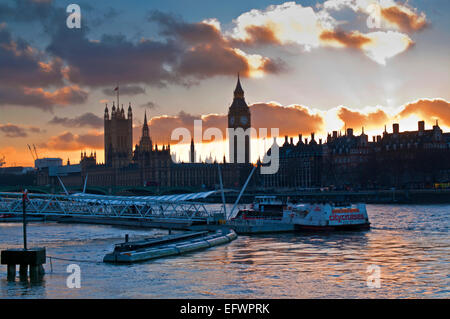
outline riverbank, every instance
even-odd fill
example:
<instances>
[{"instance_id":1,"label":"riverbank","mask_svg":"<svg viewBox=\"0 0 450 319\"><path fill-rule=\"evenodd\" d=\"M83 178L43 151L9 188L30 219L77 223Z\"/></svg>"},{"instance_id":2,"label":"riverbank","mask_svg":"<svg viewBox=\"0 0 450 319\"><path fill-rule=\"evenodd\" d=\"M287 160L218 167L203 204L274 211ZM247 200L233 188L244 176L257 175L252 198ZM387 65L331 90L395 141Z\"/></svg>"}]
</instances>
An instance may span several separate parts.
<instances>
[{"instance_id":1,"label":"riverbank","mask_svg":"<svg viewBox=\"0 0 450 319\"><path fill-rule=\"evenodd\" d=\"M276 189L258 192L247 191L242 197L240 202L248 204L253 202L254 196L269 195L273 195L285 200L288 198L292 201L303 202L342 202L374 204L446 204L450 203L450 189L429 189L407 190L376 190L354 191L298 191L286 189ZM221 203L221 195L219 193L209 196L206 200L212 203ZM226 199L227 203L233 203L236 199L238 194L233 192L226 192Z\"/></svg>"}]
</instances>

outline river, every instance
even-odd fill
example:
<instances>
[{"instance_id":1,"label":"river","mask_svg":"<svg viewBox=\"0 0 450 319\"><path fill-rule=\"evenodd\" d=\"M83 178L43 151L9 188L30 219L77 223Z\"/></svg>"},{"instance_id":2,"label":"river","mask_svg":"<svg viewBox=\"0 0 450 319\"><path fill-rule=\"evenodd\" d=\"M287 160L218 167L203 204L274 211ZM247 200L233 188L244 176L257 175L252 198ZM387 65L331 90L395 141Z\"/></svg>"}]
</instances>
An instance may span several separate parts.
<instances>
[{"instance_id":1,"label":"river","mask_svg":"<svg viewBox=\"0 0 450 319\"><path fill-rule=\"evenodd\" d=\"M45 265L46 274L42 283L34 284L19 281L11 282L6 281L6 265L0 265L0 298L7 298L450 298L450 248L449 221L450 205L368 205L367 208L372 227L369 231L324 233L292 233L249 236L241 236L232 243L185 255L129 265L114 265L101 263L103 256L112 250L114 244L123 241L124 235L129 234L131 240L151 236L167 234L166 230L129 228L99 225L47 223L29 223L28 228L28 246L46 246L48 256L78 261L53 260ZM0 227L0 249L22 247L22 223L2 223ZM68 276L67 265L77 263L81 271L81 288L67 288L66 281ZM380 270L380 287L369 287L367 282L369 265Z\"/></svg>"}]
</instances>

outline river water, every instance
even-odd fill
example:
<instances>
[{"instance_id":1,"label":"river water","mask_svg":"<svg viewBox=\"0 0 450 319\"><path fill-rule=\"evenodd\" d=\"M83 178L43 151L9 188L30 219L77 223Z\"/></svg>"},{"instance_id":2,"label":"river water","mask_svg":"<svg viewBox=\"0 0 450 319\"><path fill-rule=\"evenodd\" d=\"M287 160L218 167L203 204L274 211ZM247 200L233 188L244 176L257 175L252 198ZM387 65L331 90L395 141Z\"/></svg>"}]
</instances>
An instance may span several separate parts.
<instances>
[{"instance_id":1,"label":"river water","mask_svg":"<svg viewBox=\"0 0 450 319\"><path fill-rule=\"evenodd\" d=\"M0 265L0 298L7 298L415 298L450 298L450 248L449 221L450 205L367 205L372 227L369 231L325 233L292 233L249 236L241 236L232 243L185 255L129 265L114 265L101 263L103 256L112 250L114 244L122 241L125 234L130 234L130 240L151 236L167 234L166 230L127 228L80 224L32 223L28 225L28 246L46 246L48 256L78 260L74 261L55 260L45 265L46 274L42 283L34 284L19 281L11 282L6 281L6 265ZM0 224L0 249L22 247L22 223ZM81 271L81 288L67 288L66 281L68 276L67 265L77 263ZM368 268L372 264L380 270L380 287L368 287Z\"/></svg>"}]
</instances>

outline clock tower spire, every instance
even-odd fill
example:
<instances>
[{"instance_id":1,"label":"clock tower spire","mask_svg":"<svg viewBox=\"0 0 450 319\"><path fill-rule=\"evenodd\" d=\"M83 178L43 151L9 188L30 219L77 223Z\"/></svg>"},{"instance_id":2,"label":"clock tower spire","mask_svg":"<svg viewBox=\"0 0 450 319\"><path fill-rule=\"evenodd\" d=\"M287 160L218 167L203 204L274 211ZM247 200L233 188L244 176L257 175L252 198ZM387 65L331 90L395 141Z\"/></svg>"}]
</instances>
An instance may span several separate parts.
<instances>
[{"instance_id":1,"label":"clock tower spire","mask_svg":"<svg viewBox=\"0 0 450 319\"><path fill-rule=\"evenodd\" d=\"M241 127L244 131L244 141L240 140L235 134L229 136L229 146L230 162L234 163L238 163L238 153L243 154L244 158L244 163L250 163L250 130L246 131L251 127L251 117L249 108L244 97L244 91L241 84L239 73L238 74L237 83L235 88L233 101L228 112L228 128L235 130Z\"/></svg>"}]
</instances>

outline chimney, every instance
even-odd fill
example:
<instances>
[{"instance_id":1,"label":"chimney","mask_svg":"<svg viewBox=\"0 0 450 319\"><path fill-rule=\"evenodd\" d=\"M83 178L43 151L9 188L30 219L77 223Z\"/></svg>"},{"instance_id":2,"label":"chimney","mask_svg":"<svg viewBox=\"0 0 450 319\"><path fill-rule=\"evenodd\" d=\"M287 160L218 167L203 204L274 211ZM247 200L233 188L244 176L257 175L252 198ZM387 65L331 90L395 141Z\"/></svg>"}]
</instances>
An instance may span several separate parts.
<instances>
[{"instance_id":1,"label":"chimney","mask_svg":"<svg viewBox=\"0 0 450 319\"><path fill-rule=\"evenodd\" d=\"M394 123L393 126L393 132L394 134L398 134L399 132L399 125L398 123Z\"/></svg>"},{"instance_id":2,"label":"chimney","mask_svg":"<svg viewBox=\"0 0 450 319\"><path fill-rule=\"evenodd\" d=\"M315 140L314 139L315 133L311 133L311 141Z\"/></svg>"},{"instance_id":3,"label":"chimney","mask_svg":"<svg viewBox=\"0 0 450 319\"><path fill-rule=\"evenodd\" d=\"M335 139L337 138L337 131L333 131L333 136L332 134L334 140Z\"/></svg>"},{"instance_id":4,"label":"chimney","mask_svg":"<svg viewBox=\"0 0 450 319\"><path fill-rule=\"evenodd\" d=\"M418 124L418 130L419 132L423 132L425 129L425 122L423 121L419 121Z\"/></svg>"},{"instance_id":5,"label":"chimney","mask_svg":"<svg viewBox=\"0 0 450 319\"><path fill-rule=\"evenodd\" d=\"M293 137L290 137L290 144L293 145Z\"/></svg>"},{"instance_id":6,"label":"chimney","mask_svg":"<svg viewBox=\"0 0 450 319\"><path fill-rule=\"evenodd\" d=\"M319 138L319 143L321 146L322 142L322 138Z\"/></svg>"},{"instance_id":7,"label":"chimney","mask_svg":"<svg viewBox=\"0 0 450 319\"><path fill-rule=\"evenodd\" d=\"M376 137L374 135L373 137L373 142L377 141L376 140Z\"/></svg>"},{"instance_id":8,"label":"chimney","mask_svg":"<svg viewBox=\"0 0 450 319\"><path fill-rule=\"evenodd\" d=\"M302 141L302 134L300 134L298 135L299 139L299 143L303 142Z\"/></svg>"},{"instance_id":9,"label":"chimney","mask_svg":"<svg viewBox=\"0 0 450 319\"><path fill-rule=\"evenodd\" d=\"M381 140L381 136L379 135L377 135L376 140L378 144Z\"/></svg>"},{"instance_id":10,"label":"chimney","mask_svg":"<svg viewBox=\"0 0 450 319\"><path fill-rule=\"evenodd\" d=\"M347 135L349 136L353 136L353 129L352 128L348 128L347 131Z\"/></svg>"},{"instance_id":11,"label":"chimney","mask_svg":"<svg viewBox=\"0 0 450 319\"><path fill-rule=\"evenodd\" d=\"M285 144L288 144L288 137L286 134L285 139Z\"/></svg>"},{"instance_id":12,"label":"chimney","mask_svg":"<svg viewBox=\"0 0 450 319\"><path fill-rule=\"evenodd\" d=\"M305 139L305 143L307 146L308 143L308 139L306 137Z\"/></svg>"}]
</instances>

